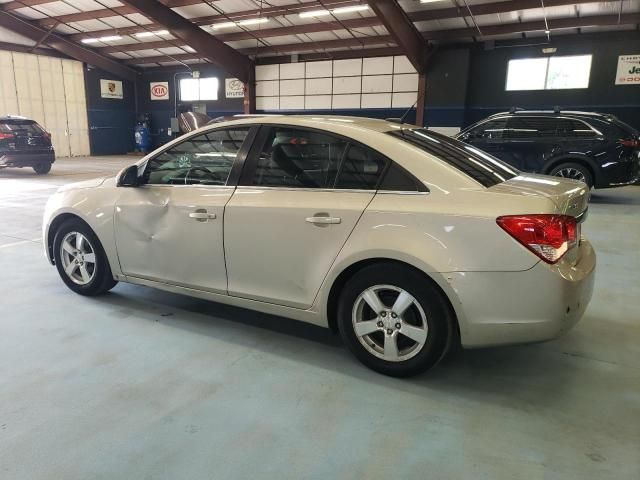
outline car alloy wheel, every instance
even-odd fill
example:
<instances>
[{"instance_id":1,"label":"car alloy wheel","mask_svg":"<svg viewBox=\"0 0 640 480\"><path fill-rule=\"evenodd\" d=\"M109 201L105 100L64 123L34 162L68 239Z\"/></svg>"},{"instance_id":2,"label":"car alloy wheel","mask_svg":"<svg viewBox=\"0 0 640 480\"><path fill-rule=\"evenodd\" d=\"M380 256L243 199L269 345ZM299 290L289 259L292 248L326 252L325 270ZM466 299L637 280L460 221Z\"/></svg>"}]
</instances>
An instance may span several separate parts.
<instances>
[{"instance_id":1,"label":"car alloy wheel","mask_svg":"<svg viewBox=\"0 0 640 480\"><path fill-rule=\"evenodd\" d=\"M65 235L60 245L60 257L62 261L62 266L69 279L78 285L87 285L92 281L96 273L96 257L95 250L88 239L81 233L75 231L71 231Z\"/></svg>"},{"instance_id":2,"label":"car alloy wheel","mask_svg":"<svg viewBox=\"0 0 640 480\"><path fill-rule=\"evenodd\" d=\"M400 362L408 360L418 354L425 346L429 332L426 315L418 301L410 294L401 288L391 285L374 285L363 291L355 300L352 312L352 323L357 338L361 345L372 355L388 362Z\"/></svg>"},{"instance_id":3,"label":"car alloy wheel","mask_svg":"<svg viewBox=\"0 0 640 480\"><path fill-rule=\"evenodd\" d=\"M575 168L570 167L566 167L559 170L555 173L555 176L576 180L582 181L583 183L587 183L586 178L583 172Z\"/></svg>"}]
</instances>

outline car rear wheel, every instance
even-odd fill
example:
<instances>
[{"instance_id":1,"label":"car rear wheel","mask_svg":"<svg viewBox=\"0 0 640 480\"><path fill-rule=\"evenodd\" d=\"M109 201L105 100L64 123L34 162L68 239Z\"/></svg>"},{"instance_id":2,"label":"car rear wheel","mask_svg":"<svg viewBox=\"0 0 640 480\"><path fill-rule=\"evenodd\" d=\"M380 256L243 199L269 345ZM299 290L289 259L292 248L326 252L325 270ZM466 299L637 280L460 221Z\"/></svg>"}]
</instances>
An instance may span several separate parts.
<instances>
[{"instance_id":1,"label":"car rear wheel","mask_svg":"<svg viewBox=\"0 0 640 480\"><path fill-rule=\"evenodd\" d=\"M90 296L99 295L113 288L118 283L113 278L106 255L95 233L82 221L75 219L71 219L64 222L58 229L54 238L53 250L56 267L61 278L70 289L79 294Z\"/></svg>"},{"instance_id":2,"label":"car rear wheel","mask_svg":"<svg viewBox=\"0 0 640 480\"><path fill-rule=\"evenodd\" d=\"M583 165L576 163L563 163L551 169L550 175L565 178L582 181L582 182L587 184L590 188L593 187L593 179L591 173L588 168Z\"/></svg>"},{"instance_id":3,"label":"car rear wheel","mask_svg":"<svg viewBox=\"0 0 640 480\"><path fill-rule=\"evenodd\" d=\"M52 165L49 161L44 163L40 163L32 167L36 174L42 175L50 172Z\"/></svg>"},{"instance_id":4,"label":"car rear wheel","mask_svg":"<svg viewBox=\"0 0 640 480\"><path fill-rule=\"evenodd\" d=\"M411 376L427 370L438 362L445 351L452 318L447 304L440 291L430 281L417 271L394 263L384 263L366 267L358 272L347 282L341 296L338 309L338 325L343 341L359 360L368 367L383 374L399 377Z\"/></svg>"}]
</instances>

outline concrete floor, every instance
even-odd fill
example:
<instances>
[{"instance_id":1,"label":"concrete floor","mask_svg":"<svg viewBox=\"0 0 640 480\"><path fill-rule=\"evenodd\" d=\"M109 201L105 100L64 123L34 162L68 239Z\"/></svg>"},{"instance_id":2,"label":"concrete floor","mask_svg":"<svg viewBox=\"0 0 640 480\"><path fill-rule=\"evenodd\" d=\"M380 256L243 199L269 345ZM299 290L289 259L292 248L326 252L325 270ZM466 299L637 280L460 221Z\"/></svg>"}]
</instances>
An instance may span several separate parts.
<instances>
[{"instance_id":1,"label":"concrete floor","mask_svg":"<svg viewBox=\"0 0 640 480\"><path fill-rule=\"evenodd\" d=\"M424 478L525 479L639 479L640 469L640 186L594 193L585 232L597 247L599 262L595 295L581 323L564 337L546 344L462 352L419 379L397 380L376 374L359 365L328 331L295 322L121 283L104 298L84 298L69 291L44 259L39 237L42 209L48 195L59 185L116 171L133 158L59 160L48 177L35 176L30 170L0 170L0 479L230 479L258 478L327 479Z\"/></svg>"}]
</instances>

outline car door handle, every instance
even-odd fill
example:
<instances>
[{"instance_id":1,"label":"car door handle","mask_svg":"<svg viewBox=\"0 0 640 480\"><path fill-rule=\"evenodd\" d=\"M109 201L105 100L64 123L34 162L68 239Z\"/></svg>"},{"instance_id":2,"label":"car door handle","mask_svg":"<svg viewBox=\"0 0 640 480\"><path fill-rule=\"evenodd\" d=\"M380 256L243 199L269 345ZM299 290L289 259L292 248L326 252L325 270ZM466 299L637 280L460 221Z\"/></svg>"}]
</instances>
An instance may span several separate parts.
<instances>
[{"instance_id":1,"label":"car door handle","mask_svg":"<svg viewBox=\"0 0 640 480\"><path fill-rule=\"evenodd\" d=\"M337 217L319 216L316 216L312 217L307 217L305 220L310 223L317 224L340 224L341 222L341 218Z\"/></svg>"},{"instance_id":2,"label":"car door handle","mask_svg":"<svg viewBox=\"0 0 640 480\"><path fill-rule=\"evenodd\" d=\"M197 220L203 222L209 220L216 219L216 214L213 213L209 213L205 210L197 210L197 211L189 213L189 217Z\"/></svg>"}]
</instances>

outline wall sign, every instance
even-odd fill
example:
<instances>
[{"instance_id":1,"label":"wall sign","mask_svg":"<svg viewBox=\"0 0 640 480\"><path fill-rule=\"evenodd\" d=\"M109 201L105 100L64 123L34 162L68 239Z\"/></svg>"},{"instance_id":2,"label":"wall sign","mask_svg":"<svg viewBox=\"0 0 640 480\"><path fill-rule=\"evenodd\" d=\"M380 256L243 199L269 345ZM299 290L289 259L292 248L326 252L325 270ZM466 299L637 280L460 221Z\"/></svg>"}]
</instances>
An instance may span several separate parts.
<instances>
[{"instance_id":1,"label":"wall sign","mask_svg":"<svg viewBox=\"0 0 640 480\"><path fill-rule=\"evenodd\" d=\"M150 96L151 100L169 100L169 86L168 82L150 82Z\"/></svg>"},{"instance_id":2,"label":"wall sign","mask_svg":"<svg viewBox=\"0 0 640 480\"><path fill-rule=\"evenodd\" d=\"M225 89L226 95L225 93L226 98L240 98L244 97L244 84L239 80L235 78L225 78Z\"/></svg>"},{"instance_id":3,"label":"wall sign","mask_svg":"<svg viewBox=\"0 0 640 480\"><path fill-rule=\"evenodd\" d=\"M617 85L640 84L640 54L636 55L623 55L618 57L618 64L615 84Z\"/></svg>"},{"instance_id":4,"label":"wall sign","mask_svg":"<svg viewBox=\"0 0 640 480\"><path fill-rule=\"evenodd\" d=\"M100 79L100 89L102 98L117 99L123 99L123 88L122 81L111 80L105 79Z\"/></svg>"}]
</instances>

